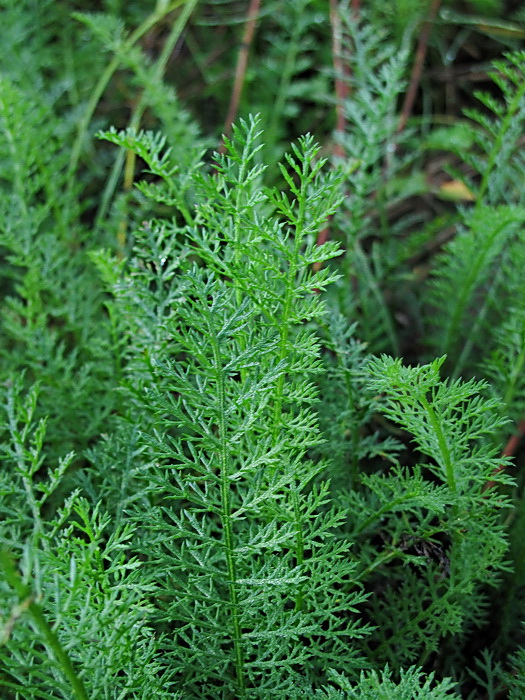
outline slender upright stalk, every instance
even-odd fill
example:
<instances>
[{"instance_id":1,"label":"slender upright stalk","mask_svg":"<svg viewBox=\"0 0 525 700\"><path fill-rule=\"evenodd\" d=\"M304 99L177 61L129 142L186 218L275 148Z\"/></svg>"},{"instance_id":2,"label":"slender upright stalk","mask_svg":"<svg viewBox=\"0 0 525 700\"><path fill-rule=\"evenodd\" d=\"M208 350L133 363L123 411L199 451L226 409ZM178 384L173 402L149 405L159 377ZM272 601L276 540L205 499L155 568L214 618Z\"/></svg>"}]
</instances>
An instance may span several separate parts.
<instances>
[{"instance_id":1,"label":"slender upright stalk","mask_svg":"<svg viewBox=\"0 0 525 700\"><path fill-rule=\"evenodd\" d=\"M281 325L279 349L279 362L284 361L289 353L290 316L292 311L293 295L300 251L303 240L302 236L306 221L307 177L307 163L305 158L302 168L301 196L299 198L299 209L295 229L295 234L292 260L289 265L286 281L286 289L281 318ZM299 494L295 485L291 487L292 506L294 511L295 529L296 534L295 541L296 565L301 566L304 560L304 539L299 502ZM273 433L274 441L277 441L281 427L283 416L284 387L286 378L282 373L277 382L273 421L274 429ZM301 610L303 603L302 585L300 586L296 595L295 606L296 610Z\"/></svg>"},{"instance_id":2,"label":"slender upright stalk","mask_svg":"<svg viewBox=\"0 0 525 700\"><path fill-rule=\"evenodd\" d=\"M233 634L234 657L239 695L240 699L245 697L244 649L242 644L237 589L237 580L234 536L232 524L231 487L231 482L229 478L231 454L228 445L226 421L226 399L225 376L223 369L219 342L215 330L211 327L209 335L213 353L217 383L217 398L219 410L219 438L220 442L219 457L221 500L221 520L224 536L224 547L227 566L229 595Z\"/></svg>"},{"instance_id":3,"label":"slender upright stalk","mask_svg":"<svg viewBox=\"0 0 525 700\"><path fill-rule=\"evenodd\" d=\"M125 159L126 161L124 183L124 190L129 191L133 184L136 157L133 151L121 149L117 156L102 196L95 223L96 229L100 226L106 215L118 181ZM174 22L169 35L155 64L153 71L156 80L160 79L164 73L168 61L196 5L199 0L186 0L182 11ZM133 112L127 128L138 131L145 110L147 106L146 96L143 92ZM119 242L122 246L125 241L125 221L119 225Z\"/></svg>"},{"instance_id":4,"label":"slender upright stalk","mask_svg":"<svg viewBox=\"0 0 525 700\"><path fill-rule=\"evenodd\" d=\"M336 119L335 134L337 140L333 148L334 157L344 158L345 152L342 142L346 129L345 101L348 97L349 91L348 79L349 75L349 66L344 62L342 57L343 37L342 25L338 8L338 0L330 0L330 20L332 39L332 58L334 70L334 87L336 100L335 107ZM330 229L328 224L317 235L317 245L323 245L329 238ZM314 263L313 269L318 271L321 267L321 263Z\"/></svg>"},{"instance_id":5,"label":"slender upright stalk","mask_svg":"<svg viewBox=\"0 0 525 700\"><path fill-rule=\"evenodd\" d=\"M90 123L96 108L111 78L122 62L122 56L116 55L112 59L100 77L92 93L87 106L77 128L77 134L72 149L67 173L69 181L74 181L73 176L78 164L83 143ZM176 0L162 9L156 8L131 34L123 46L122 54L129 50L157 23L173 10L186 2L186 0Z\"/></svg>"},{"instance_id":6,"label":"slender upright stalk","mask_svg":"<svg viewBox=\"0 0 525 700\"><path fill-rule=\"evenodd\" d=\"M439 450L442 460L442 465L445 471L446 482L452 493L455 494L457 490L456 480L454 472L454 464L446 436L444 432L440 421L433 408L424 395L420 393L419 399L426 412L433 430L438 442Z\"/></svg>"},{"instance_id":7,"label":"slender upright stalk","mask_svg":"<svg viewBox=\"0 0 525 700\"><path fill-rule=\"evenodd\" d=\"M56 634L46 620L41 607L34 599L28 586L24 584L10 556L5 552L0 552L0 566L7 581L16 592L23 607L29 614L35 626L44 638L46 645L59 664L65 676L70 683L74 698L81 700L89 700L83 681L77 674L67 653L62 646Z\"/></svg>"},{"instance_id":8,"label":"slender upright stalk","mask_svg":"<svg viewBox=\"0 0 525 700\"><path fill-rule=\"evenodd\" d=\"M261 0L250 0L245 29L239 51L235 74L235 77L228 112L225 121L223 129L224 136L228 137L231 135L232 125L237 116L241 96L244 84L248 62L248 57L254 35L261 4ZM218 152L225 153L225 147L223 140Z\"/></svg>"},{"instance_id":9,"label":"slender upright stalk","mask_svg":"<svg viewBox=\"0 0 525 700\"><path fill-rule=\"evenodd\" d=\"M405 96L397 129L398 133L402 132L405 128L412 111L415 101L421 78L424 64L428 48L428 43L431 27L441 4L441 0L432 0L425 20L420 33L408 89Z\"/></svg>"},{"instance_id":10,"label":"slender upright stalk","mask_svg":"<svg viewBox=\"0 0 525 700\"><path fill-rule=\"evenodd\" d=\"M345 102L349 94L349 66L343 59L343 46L344 40L341 20L338 8L338 4L337 0L330 0L330 20L332 39L332 58L334 70L334 86L336 101L335 105L336 123L335 132L340 141L346 132L346 123ZM346 155L341 142L335 144L334 149L334 156L343 158Z\"/></svg>"}]
</instances>

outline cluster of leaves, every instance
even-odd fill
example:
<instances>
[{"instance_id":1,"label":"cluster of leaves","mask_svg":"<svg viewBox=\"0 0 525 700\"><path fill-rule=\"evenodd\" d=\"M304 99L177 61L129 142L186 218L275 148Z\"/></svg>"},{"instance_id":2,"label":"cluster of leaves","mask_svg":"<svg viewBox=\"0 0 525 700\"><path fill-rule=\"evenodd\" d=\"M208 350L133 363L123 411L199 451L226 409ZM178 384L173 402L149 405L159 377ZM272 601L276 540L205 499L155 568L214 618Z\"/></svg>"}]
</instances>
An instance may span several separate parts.
<instances>
[{"instance_id":1,"label":"cluster of leaves","mask_svg":"<svg viewBox=\"0 0 525 700\"><path fill-rule=\"evenodd\" d=\"M175 48L198 60L197 49L228 4L231 36L242 8L233 3L159 2L147 17L139 3L104 2L100 13L70 13L63 3L43 3L34 26L31 2L0 2L11 31L0 78L0 210L1 328L0 687L7 700L22 698L430 698L521 697L525 669L523 621L525 558L521 537L525 505L505 444L525 410L525 343L523 154L519 147L525 116L525 53L516 51L493 63L493 92L477 94L480 104L449 129L398 128L413 39L401 20L421 3L398 2L393 29L390 5L372 2L368 18L355 15L356 3L329 3L314 0L270 1L261 8L260 63L255 58L240 105L261 115L240 120L210 159L195 122L165 78ZM332 164L310 133L283 147L292 125L308 114L322 137L329 133L330 27L348 38L343 57L349 69ZM410 202L429 193L420 162L436 150L454 156L448 175L469 197L441 212L410 211ZM221 64L208 61L193 61L211 85ZM329 224L333 239L319 246L318 235ZM133 187L137 162L144 177ZM217 87L214 104L227 108Z\"/></svg>"}]
</instances>

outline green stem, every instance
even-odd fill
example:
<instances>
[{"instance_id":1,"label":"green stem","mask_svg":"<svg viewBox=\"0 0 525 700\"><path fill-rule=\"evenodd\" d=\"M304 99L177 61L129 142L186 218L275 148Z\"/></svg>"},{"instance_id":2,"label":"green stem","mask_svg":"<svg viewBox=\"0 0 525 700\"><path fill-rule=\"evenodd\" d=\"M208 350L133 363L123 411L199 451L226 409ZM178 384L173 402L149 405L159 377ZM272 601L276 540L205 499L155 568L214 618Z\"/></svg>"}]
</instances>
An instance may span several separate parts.
<instances>
[{"instance_id":1,"label":"green stem","mask_svg":"<svg viewBox=\"0 0 525 700\"><path fill-rule=\"evenodd\" d=\"M229 463L230 453L228 446L226 419L226 394L225 381L219 344L215 329L210 326L210 335L216 371L217 383L217 397L219 408L219 432L220 448L219 452L220 472L221 506L221 519L224 535L224 543L228 574L228 583L233 630L233 638L235 665L239 693L239 697L244 698L246 694L244 671L244 653L239 612L239 604L237 592L237 578L234 541L229 473Z\"/></svg>"},{"instance_id":2,"label":"green stem","mask_svg":"<svg viewBox=\"0 0 525 700\"><path fill-rule=\"evenodd\" d=\"M302 526L302 522L300 508L300 500L297 488L293 488L292 495L292 503L294 511L296 544L296 562L297 566L301 567L304 561L304 538ZM300 585L296 596L295 605L295 610L301 610L303 606L303 589L302 585Z\"/></svg>"},{"instance_id":3,"label":"green stem","mask_svg":"<svg viewBox=\"0 0 525 700\"><path fill-rule=\"evenodd\" d=\"M184 7L172 28L170 34L165 42L161 53L155 64L154 71L154 78L159 81L165 70L166 65L172 52L186 25L188 20L196 5L199 0L186 0ZM120 149L107 182L96 217L95 228L99 228L106 215L122 169L126 153L125 149ZM142 117L147 106L145 93L143 93L133 112L128 128L138 131ZM190 214L181 204L180 209L187 224L192 224L193 220Z\"/></svg>"},{"instance_id":4,"label":"green stem","mask_svg":"<svg viewBox=\"0 0 525 700\"><path fill-rule=\"evenodd\" d=\"M368 517L354 532L354 536L357 536L369 527L374 521L378 520L386 513L393 510L397 505L400 505L405 502L409 502L416 494L412 492L407 492L401 496L387 503Z\"/></svg>"},{"instance_id":5,"label":"green stem","mask_svg":"<svg viewBox=\"0 0 525 700\"><path fill-rule=\"evenodd\" d=\"M384 564L396 558L402 558L403 552L396 548L394 548L389 550L384 554L379 555L373 562L355 576L354 583L358 583L363 580L366 581L370 573Z\"/></svg>"},{"instance_id":6,"label":"green stem","mask_svg":"<svg viewBox=\"0 0 525 700\"><path fill-rule=\"evenodd\" d=\"M96 108L111 78L122 62L122 57L157 23L173 10L185 3L186 0L175 0L162 9L156 8L154 12L147 16L143 22L133 31L123 46L119 55L114 56L100 77L92 93L83 116L79 123L76 137L72 149L67 174L68 181L72 182L77 167L86 133Z\"/></svg>"},{"instance_id":7,"label":"green stem","mask_svg":"<svg viewBox=\"0 0 525 700\"><path fill-rule=\"evenodd\" d=\"M41 606L33 600L29 587L24 584L9 554L5 552L0 552L0 565L7 581L16 592L22 605L29 613L35 626L41 633L47 646L60 665L64 674L70 683L72 688L74 697L80 700L88 700L88 696L82 680L77 674L67 653L63 648L57 636L45 619Z\"/></svg>"},{"instance_id":8,"label":"green stem","mask_svg":"<svg viewBox=\"0 0 525 700\"><path fill-rule=\"evenodd\" d=\"M284 362L288 353L288 343L290 327L290 320L295 282L298 266L298 260L303 238L306 218L307 180L307 173L308 165L305 158L302 166L301 189L299 200L299 209L295 227L295 232L293 252L286 279L286 289L280 322L279 362ZM281 429L281 425L285 377L283 372L278 379L276 389L276 400L274 408L273 433L274 441L276 440Z\"/></svg>"},{"instance_id":9,"label":"green stem","mask_svg":"<svg viewBox=\"0 0 525 700\"><path fill-rule=\"evenodd\" d=\"M455 494L457 490L456 482L454 472L454 467L448 444L440 422L433 408L427 400L425 396L421 394L419 400L426 411L433 429L438 441L439 450L442 458L442 463L445 468L446 480L451 491Z\"/></svg>"},{"instance_id":10,"label":"green stem","mask_svg":"<svg viewBox=\"0 0 525 700\"><path fill-rule=\"evenodd\" d=\"M286 281L286 291L280 323L280 337L278 362L284 362L289 351L288 347L290 327L290 318L292 307L298 263L299 253L301 248L306 219L307 181L307 170L309 165L305 157L302 168L301 187L299 199L299 207L298 216L296 221L293 254L288 270ZM293 484L291 493L295 524L296 540L296 547L295 552L297 565L302 566L304 559L304 539L297 486ZM273 420L273 438L274 444L278 439L281 428L283 410L284 390L286 376L284 373L279 376L276 387L276 395ZM303 603L302 586L299 586L299 590L296 596L295 606L296 610L301 610Z\"/></svg>"}]
</instances>

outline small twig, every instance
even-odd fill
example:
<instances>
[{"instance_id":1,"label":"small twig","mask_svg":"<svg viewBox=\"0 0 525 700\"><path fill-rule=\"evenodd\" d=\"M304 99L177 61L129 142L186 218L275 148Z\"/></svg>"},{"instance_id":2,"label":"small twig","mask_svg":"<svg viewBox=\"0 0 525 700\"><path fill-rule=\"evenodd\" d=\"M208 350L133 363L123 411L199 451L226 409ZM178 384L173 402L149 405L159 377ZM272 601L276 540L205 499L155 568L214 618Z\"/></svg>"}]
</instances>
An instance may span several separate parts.
<instances>
[{"instance_id":1,"label":"small twig","mask_svg":"<svg viewBox=\"0 0 525 700\"><path fill-rule=\"evenodd\" d=\"M330 0L330 21L332 33L332 52L335 77L334 82L334 87L336 99L335 109L336 117L336 123L335 130L336 142L333 149L334 156L344 159L345 153L342 140L346 131L345 101L349 93L348 77L349 73L349 66L344 62L342 57L343 35L337 0ZM325 228L318 233L316 245L321 246L329 239L329 225L332 217L330 217ZM357 11L359 7L359 0L352 0L352 10ZM315 272L321 268L321 263L314 263L313 268Z\"/></svg>"},{"instance_id":2,"label":"small twig","mask_svg":"<svg viewBox=\"0 0 525 700\"><path fill-rule=\"evenodd\" d=\"M335 77L334 84L336 99L335 111L336 113L336 124L335 131L336 137L342 137L346 130L345 101L348 97L349 89L348 83L349 67L343 60L342 54L343 38L343 34L337 0L330 0L330 21L332 32L332 48L333 62ZM345 154L342 144L340 141L334 146L334 155L342 158Z\"/></svg>"},{"instance_id":3,"label":"small twig","mask_svg":"<svg viewBox=\"0 0 525 700\"><path fill-rule=\"evenodd\" d=\"M525 435L525 419L522 419L518 425L517 430L509 439L505 447L502 452L501 457L510 457L514 456L521 440ZM498 485L497 482L491 480L484 485L483 492ZM496 468L493 474L495 476L506 469L507 464L503 464Z\"/></svg>"},{"instance_id":4,"label":"small twig","mask_svg":"<svg viewBox=\"0 0 525 700\"><path fill-rule=\"evenodd\" d=\"M401 111L399 123L397 129L398 134L403 131L411 114L414 104L418 89L428 48L428 41L432 24L437 14L441 0L432 0L428 13L421 30L411 75L409 85Z\"/></svg>"},{"instance_id":5,"label":"small twig","mask_svg":"<svg viewBox=\"0 0 525 700\"><path fill-rule=\"evenodd\" d=\"M510 437L502 453L502 456L510 457L514 455L521 439L525 434L525 419L519 423L518 428L518 432Z\"/></svg>"},{"instance_id":6,"label":"small twig","mask_svg":"<svg viewBox=\"0 0 525 700\"><path fill-rule=\"evenodd\" d=\"M97 213L95 221L95 229L100 227L106 215L112 198L124 163L125 163L124 180L124 191L129 191L133 186L136 155L129 150L125 153L122 148L117 156L103 194ZM197 4L197 0L187 0L173 24L159 56L154 65L153 69L156 79L160 81L177 45L193 11ZM147 106L146 90L142 94L133 109L128 127L138 132L142 118ZM119 223L117 237L120 250L124 249L126 237L127 223L125 218ZM172 7L177 7L183 3L179 3Z\"/></svg>"},{"instance_id":7,"label":"small twig","mask_svg":"<svg viewBox=\"0 0 525 700\"><path fill-rule=\"evenodd\" d=\"M224 136L229 137L231 133L233 123L236 119L247 69L249 51L253 40L256 24L260 9L261 0L251 0L248 12L244 33L239 51L235 74L235 78L228 111L223 130ZM225 152L224 140L219 149L220 154Z\"/></svg>"}]
</instances>

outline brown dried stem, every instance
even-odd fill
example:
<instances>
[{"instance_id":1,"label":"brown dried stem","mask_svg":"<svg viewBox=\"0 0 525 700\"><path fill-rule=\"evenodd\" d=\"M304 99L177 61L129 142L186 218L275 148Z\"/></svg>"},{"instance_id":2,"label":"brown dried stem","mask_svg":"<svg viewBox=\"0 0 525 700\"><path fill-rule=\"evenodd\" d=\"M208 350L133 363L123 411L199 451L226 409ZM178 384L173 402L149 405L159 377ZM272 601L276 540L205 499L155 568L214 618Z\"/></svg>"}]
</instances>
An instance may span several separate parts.
<instances>
[{"instance_id":1,"label":"brown dried stem","mask_svg":"<svg viewBox=\"0 0 525 700\"><path fill-rule=\"evenodd\" d=\"M404 129L412 112L419 85L428 48L428 41L432 24L436 16L442 0L432 0L425 20L420 33L409 85L401 111L400 119L397 130L399 134Z\"/></svg>"},{"instance_id":2,"label":"brown dried stem","mask_svg":"<svg viewBox=\"0 0 525 700\"><path fill-rule=\"evenodd\" d=\"M241 96L245 80L248 61L249 52L253 39L258 16L260 10L261 0L251 0L249 8L244 32L239 51L230 103L223 130L224 136L229 137L231 133L233 123L237 116ZM218 151L224 153L225 149L223 141Z\"/></svg>"},{"instance_id":3,"label":"brown dried stem","mask_svg":"<svg viewBox=\"0 0 525 700\"><path fill-rule=\"evenodd\" d=\"M335 75L334 85L336 98L335 110L336 114L336 125L335 130L336 136L342 137L346 129L346 121L344 103L348 96L349 91L348 82L349 67L343 60L342 52L343 42L343 34L340 16L338 10L338 4L337 0L330 0L330 21L332 33L332 46L333 64ZM344 150L339 139L334 148L334 155L340 157L344 157Z\"/></svg>"},{"instance_id":4,"label":"brown dried stem","mask_svg":"<svg viewBox=\"0 0 525 700\"><path fill-rule=\"evenodd\" d=\"M334 157L344 158L345 154L342 144L342 139L346 130L346 121L344 105L349 93L348 77L349 73L349 67L343 60L342 52L343 42L343 34L340 16L338 10L338 0L330 0L330 21L332 33L332 52L335 77L334 86L336 101L335 107L336 119L336 124L335 128L336 140L333 150ZM329 221L326 227L318 233L317 245L322 245L329 239ZM352 10L357 11L359 7L359 0L352 0ZM314 263L314 270L318 270L321 263Z\"/></svg>"}]
</instances>

